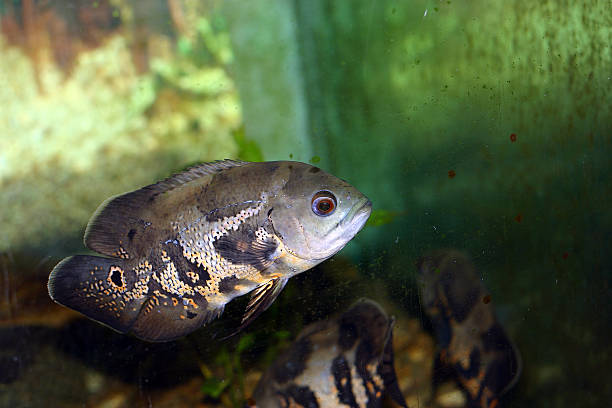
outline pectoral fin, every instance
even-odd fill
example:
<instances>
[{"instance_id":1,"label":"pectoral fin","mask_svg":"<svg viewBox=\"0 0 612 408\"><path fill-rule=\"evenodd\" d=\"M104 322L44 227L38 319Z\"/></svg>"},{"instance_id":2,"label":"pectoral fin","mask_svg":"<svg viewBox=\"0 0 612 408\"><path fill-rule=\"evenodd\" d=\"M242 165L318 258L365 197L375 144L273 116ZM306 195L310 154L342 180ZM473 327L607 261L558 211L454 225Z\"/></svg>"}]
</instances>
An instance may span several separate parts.
<instances>
[{"instance_id":1,"label":"pectoral fin","mask_svg":"<svg viewBox=\"0 0 612 408\"><path fill-rule=\"evenodd\" d=\"M247 306L240 325L235 331L222 338L224 339L228 338L238 333L245 328L256 318L270 306L278 296L288 281L288 278L279 278L273 278L258 286L252 293L251 297Z\"/></svg>"},{"instance_id":2,"label":"pectoral fin","mask_svg":"<svg viewBox=\"0 0 612 408\"><path fill-rule=\"evenodd\" d=\"M274 239L270 238L262 240L257 238L255 232L247 228L240 228L235 231L232 231L216 240L213 245L220 256L234 264L241 265L250 265L261 271L265 270L274 262L278 244Z\"/></svg>"},{"instance_id":3,"label":"pectoral fin","mask_svg":"<svg viewBox=\"0 0 612 408\"><path fill-rule=\"evenodd\" d=\"M271 305L278 296L286 284L288 280L287 278L273 278L259 286L255 289L248 304L244 315L242 319L240 330L244 328Z\"/></svg>"}]
</instances>

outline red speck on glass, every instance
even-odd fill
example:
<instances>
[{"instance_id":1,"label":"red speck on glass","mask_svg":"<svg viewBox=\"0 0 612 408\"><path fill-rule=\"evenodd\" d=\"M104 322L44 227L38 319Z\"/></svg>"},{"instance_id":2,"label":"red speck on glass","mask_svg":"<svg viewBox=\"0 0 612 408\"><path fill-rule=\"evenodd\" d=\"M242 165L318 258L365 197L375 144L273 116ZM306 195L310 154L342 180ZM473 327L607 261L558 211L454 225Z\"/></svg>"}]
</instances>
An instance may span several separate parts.
<instances>
[{"instance_id":1,"label":"red speck on glass","mask_svg":"<svg viewBox=\"0 0 612 408\"><path fill-rule=\"evenodd\" d=\"M454 178L456 176L456 172L453 170L449 170L448 173L448 177L450 178Z\"/></svg>"},{"instance_id":2,"label":"red speck on glass","mask_svg":"<svg viewBox=\"0 0 612 408\"><path fill-rule=\"evenodd\" d=\"M521 214L518 214L515 218L516 222L520 223L522 221L522 217L523 218Z\"/></svg>"},{"instance_id":3,"label":"red speck on glass","mask_svg":"<svg viewBox=\"0 0 612 408\"><path fill-rule=\"evenodd\" d=\"M517 138L517 135L514 133L513 132L510 136L511 143L512 142L516 142Z\"/></svg>"},{"instance_id":4,"label":"red speck on glass","mask_svg":"<svg viewBox=\"0 0 612 408\"><path fill-rule=\"evenodd\" d=\"M569 255L568 252L564 252L566 253L563 253L562 257L564 258L562 259L567 259Z\"/></svg>"}]
</instances>

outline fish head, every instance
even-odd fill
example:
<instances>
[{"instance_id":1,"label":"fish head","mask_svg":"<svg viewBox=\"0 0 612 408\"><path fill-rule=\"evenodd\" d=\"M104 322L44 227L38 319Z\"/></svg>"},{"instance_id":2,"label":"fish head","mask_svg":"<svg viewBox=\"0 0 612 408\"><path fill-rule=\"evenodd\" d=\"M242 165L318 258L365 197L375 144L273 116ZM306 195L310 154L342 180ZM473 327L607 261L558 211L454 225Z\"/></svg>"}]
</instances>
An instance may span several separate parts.
<instances>
[{"instance_id":1,"label":"fish head","mask_svg":"<svg viewBox=\"0 0 612 408\"><path fill-rule=\"evenodd\" d=\"M372 205L369 199L350 184L315 167L304 163L294 162L287 162L287 182L271 201L270 219L277 236L283 243L288 252L313 266L330 257L340 250L362 229L370 215Z\"/></svg>"},{"instance_id":2,"label":"fish head","mask_svg":"<svg viewBox=\"0 0 612 408\"><path fill-rule=\"evenodd\" d=\"M457 250L442 249L430 252L419 261L418 268L419 272L418 277L421 289L421 302L427 308L437 308L441 302L447 305L456 313L461 316L465 315L472 306L480 293L487 293L470 260L465 254Z\"/></svg>"}]
</instances>

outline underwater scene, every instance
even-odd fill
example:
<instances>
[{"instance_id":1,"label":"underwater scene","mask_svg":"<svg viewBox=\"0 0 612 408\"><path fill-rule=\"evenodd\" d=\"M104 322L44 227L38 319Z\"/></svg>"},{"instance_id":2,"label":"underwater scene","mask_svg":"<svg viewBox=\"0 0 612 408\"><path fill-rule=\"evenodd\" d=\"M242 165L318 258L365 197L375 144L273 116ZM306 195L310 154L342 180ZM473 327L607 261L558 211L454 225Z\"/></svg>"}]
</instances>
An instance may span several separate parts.
<instances>
[{"instance_id":1,"label":"underwater scene","mask_svg":"<svg viewBox=\"0 0 612 408\"><path fill-rule=\"evenodd\" d=\"M0 407L214 407L245 408L408 407L413 408L612 407L612 13L609 1L309 0L0 0Z\"/></svg>"}]
</instances>

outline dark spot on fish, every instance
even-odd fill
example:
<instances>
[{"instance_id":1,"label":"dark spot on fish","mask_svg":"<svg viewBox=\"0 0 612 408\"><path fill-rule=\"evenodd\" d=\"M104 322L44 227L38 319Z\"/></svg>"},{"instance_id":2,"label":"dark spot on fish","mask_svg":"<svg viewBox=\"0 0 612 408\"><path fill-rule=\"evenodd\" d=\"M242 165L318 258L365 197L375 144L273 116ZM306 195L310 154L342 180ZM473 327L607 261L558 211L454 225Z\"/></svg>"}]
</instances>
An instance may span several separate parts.
<instances>
[{"instance_id":1,"label":"dark spot on fish","mask_svg":"<svg viewBox=\"0 0 612 408\"><path fill-rule=\"evenodd\" d=\"M372 362L379 355L374 351L373 344L369 341L362 339L362 340L357 347L355 354L355 364L357 373L362 380L366 390L368 401L375 401L379 398L376 397L377 391L381 391L374 381L371 374L367 368L368 363Z\"/></svg>"},{"instance_id":2,"label":"dark spot on fish","mask_svg":"<svg viewBox=\"0 0 612 408\"><path fill-rule=\"evenodd\" d=\"M209 280L211 279L210 275L206 266L202 265L198 265L197 263L193 263L188 261L195 269L195 271L198 275L199 278L197 282L205 283Z\"/></svg>"},{"instance_id":3,"label":"dark spot on fish","mask_svg":"<svg viewBox=\"0 0 612 408\"><path fill-rule=\"evenodd\" d=\"M452 329L449 321L441 312L433 322L437 340L438 344L441 348L445 348L449 346L452 338Z\"/></svg>"},{"instance_id":4,"label":"dark spot on fish","mask_svg":"<svg viewBox=\"0 0 612 408\"><path fill-rule=\"evenodd\" d=\"M392 332L394 323L394 319L392 317L389 323L388 335L383 352L382 360L377 368L377 372L383 380L384 389L386 394L401 407L408 408L405 402L405 399L399 386L397 376L394 365L394 356L392 340L393 336Z\"/></svg>"},{"instance_id":5,"label":"dark spot on fish","mask_svg":"<svg viewBox=\"0 0 612 408\"><path fill-rule=\"evenodd\" d=\"M122 272L119 268L115 267L111 267L110 272L110 278L112 282L112 283L119 287L123 286L122 276Z\"/></svg>"},{"instance_id":6,"label":"dark spot on fish","mask_svg":"<svg viewBox=\"0 0 612 408\"><path fill-rule=\"evenodd\" d=\"M355 363L357 370L358 374L364 379L370 378L370 375L366 368L367 363L371 361L375 356L372 343L364 339L362 339L357 347L355 354Z\"/></svg>"},{"instance_id":7,"label":"dark spot on fish","mask_svg":"<svg viewBox=\"0 0 612 408\"><path fill-rule=\"evenodd\" d=\"M222 293L230 293L234 291L237 284L238 285L242 280L237 278L234 276L230 276L222 279L219 283L219 291Z\"/></svg>"},{"instance_id":8,"label":"dark spot on fish","mask_svg":"<svg viewBox=\"0 0 612 408\"><path fill-rule=\"evenodd\" d=\"M485 295L482 300L484 304L489 304L491 301L491 295Z\"/></svg>"},{"instance_id":9,"label":"dark spot on fish","mask_svg":"<svg viewBox=\"0 0 612 408\"><path fill-rule=\"evenodd\" d=\"M340 403L347 405L352 408L358 408L355 397L352 390L351 375L349 364L344 357L341 355L332 360L331 372L334 378L335 385L338 391L338 398Z\"/></svg>"},{"instance_id":10,"label":"dark spot on fish","mask_svg":"<svg viewBox=\"0 0 612 408\"><path fill-rule=\"evenodd\" d=\"M204 265L200 265L195 262L192 262L182 254L182 248L174 243L175 240L169 240L162 245L162 249L164 249L170 259L174 264L178 271L180 280L192 287L195 286L206 286L206 282L211 279L208 269ZM165 268L164 264L158 261L153 263L154 268ZM187 275L187 272L192 272L196 274L198 279L194 282L191 276ZM198 292L195 296L199 298L199 303L205 299Z\"/></svg>"},{"instance_id":11,"label":"dark spot on fish","mask_svg":"<svg viewBox=\"0 0 612 408\"><path fill-rule=\"evenodd\" d=\"M136 230L134 229L130 229L127 235L128 238L131 242L136 234Z\"/></svg>"},{"instance_id":12,"label":"dark spot on fish","mask_svg":"<svg viewBox=\"0 0 612 408\"><path fill-rule=\"evenodd\" d=\"M249 226L242 225L237 231L232 231L227 235L221 237L213 243L215 249L219 254L223 258L235 265L250 265L261 271L267 269L271 264L278 245L274 240L260 241L256 239L255 234Z\"/></svg>"},{"instance_id":13,"label":"dark spot on fish","mask_svg":"<svg viewBox=\"0 0 612 408\"><path fill-rule=\"evenodd\" d=\"M485 351L504 351L512 348L512 347L503 328L497 323L491 326L488 330L481 335L483 346Z\"/></svg>"},{"instance_id":14,"label":"dark spot on fish","mask_svg":"<svg viewBox=\"0 0 612 408\"><path fill-rule=\"evenodd\" d=\"M318 405L317 399L314 393L310 388L305 386L301 387L293 385L286 390L286 394L293 399L296 403L305 408L319 408L319 403Z\"/></svg>"},{"instance_id":15,"label":"dark spot on fish","mask_svg":"<svg viewBox=\"0 0 612 408\"><path fill-rule=\"evenodd\" d=\"M479 348L473 348L468 358L469 365L467 369L463 369L462 361L457 362L456 367L457 372L464 378L469 379L473 378L477 378L481 368L481 354Z\"/></svg>"},{"instance_id":16,"label":"dark spot on fish","mask_svg":"<svg viewBox=\"0 0 612 408\"><path fill-rule=\"evenodd\" d=\"M280 384L286 383L300 375L306 367L306 363L312 351L312 344L309 339L305 337L298 340L294 343L289 354L284 359L280 360L274 368L274 379Z\"/></svg>"},{"instance_id":17,"label":"dark spot on fish","mask_svg":"<svg viewBox=\"0 0 612 408\"><path fill-rule=\"evenodd\" d=\"M504 353L496 356L495 360L489 363L483 381L483 387L485 387L492 391L494 395L500 395L519 373L520 369L519 364L513 349L509 349Z\"/></svg>"},{"instance_id":18,"label":"dark spot on fish","mask_svg":"<svg viewBox=\"0 0 612 408\"><path fill-rule=\"evenodd\" d=\"M448 303L447 307L450 314L459 323L463 322L467 317L476 303L481 301L480 288L476 286L465 288L457 276L461 276L461 270L464 266L461 264L457 264L457 260L453 260L454 265L449 265L441 270L440 282L445 296Z\"/></svg>"},{"instance_id":19,"label":"dark spot on fish","mask_svg":"<svg viewBox=\"0 0 612 408\"><path fill-rule=\"evenodd\" d=\"M346 319L342 319L340 323L339 336L338 342L342 350L347 350L353 347L358 337L358 332L357 328L354 323Z\"/></svg>"},{"instance_id":20,"label":"dark spot on fish","mask_svg":"<svg viewBox=\"0 0 612 408\"><path fill-rule=\"evenodd\" d=\"M457 375L453 367L449 364L448 359L448 350L445 348L443 348L437 351L434 359L433 370L433 376L432 380L433 384L438 386L446 382L455 380Z\"/></svg>"},{"instance_id":21,"label":"dark spot on fish","mask_svg":"<svg viewBox=\"0 0 612 408\"><path fill-rule=\"evenodd\" d=\"M320 169L316 167L313 167L309 169L309 172L315 174L321 171L320 170Z\"/></svg>"},{"instance_id":22,"label":"dark spot on fish","mask_svg":"<svg viewBox=\"0 0 612 408\"><path fill-rule=\"evenodd\" d=\"M197 314L190 311L188 311L187 310L186 315L188 319L192 319L196 317L197 315Z\"/></svg>"},{"instance_id":23,"label":"dark spot on fish","mask_svg":"<svg viewBox=\"0 0 612 408\"><path fill-rule=\"evenodd\" d=\"M476 303L481 299L479 287L476 286L468 289L467 291L460 290L460 287L456 284L454 279L443 282L444 293L445 293L448 303L449 311L458 323L463 322L467 317Z\"/></svg>"}]
</instances>

